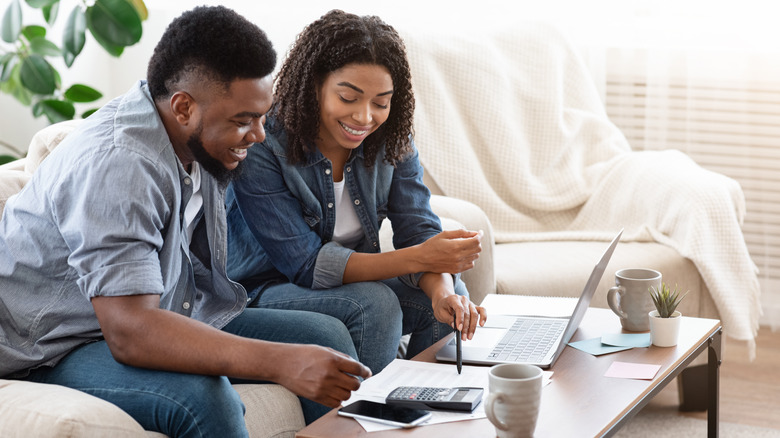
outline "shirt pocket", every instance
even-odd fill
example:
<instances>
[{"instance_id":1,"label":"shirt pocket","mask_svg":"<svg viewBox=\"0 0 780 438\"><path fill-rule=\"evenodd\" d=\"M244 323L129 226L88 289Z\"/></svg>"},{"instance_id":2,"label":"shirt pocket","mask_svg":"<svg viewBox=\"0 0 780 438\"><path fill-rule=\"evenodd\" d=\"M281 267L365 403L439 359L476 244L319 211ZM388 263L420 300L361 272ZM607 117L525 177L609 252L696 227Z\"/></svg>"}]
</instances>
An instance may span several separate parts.
<instances>
[{"instance_id":1,"label":"shirt pocket","mask_svg":"<svg viewBox=\"0 0 780 438\"><path fill-rule=\"evenodd\" d=\"M304 220L310 228L314 229L321 221L321 217L317 213L313 211L305 205L301 204L302 211Z\"/></svg>"}]
</instances>

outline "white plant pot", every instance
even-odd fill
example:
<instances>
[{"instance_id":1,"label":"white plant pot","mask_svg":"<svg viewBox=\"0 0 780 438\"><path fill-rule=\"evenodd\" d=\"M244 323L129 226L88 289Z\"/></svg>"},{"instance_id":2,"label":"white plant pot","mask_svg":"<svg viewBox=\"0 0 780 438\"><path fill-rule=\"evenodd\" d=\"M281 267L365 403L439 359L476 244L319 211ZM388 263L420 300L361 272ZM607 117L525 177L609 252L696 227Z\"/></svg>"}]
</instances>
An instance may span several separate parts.
<instances>
[{"instance_id":1,"label":"white plant pot","mask_svg":"<svg viewBox=\"0 0 780 438\"><path fill-rule=\"evenodd\" d=\"M671 347L677 345L678 338L681 319L681 312L675 311L670 318L661 318L656 310L652 310L649 314L650 332L652 344L659 347Z\"/></svg>"}]
</instances>

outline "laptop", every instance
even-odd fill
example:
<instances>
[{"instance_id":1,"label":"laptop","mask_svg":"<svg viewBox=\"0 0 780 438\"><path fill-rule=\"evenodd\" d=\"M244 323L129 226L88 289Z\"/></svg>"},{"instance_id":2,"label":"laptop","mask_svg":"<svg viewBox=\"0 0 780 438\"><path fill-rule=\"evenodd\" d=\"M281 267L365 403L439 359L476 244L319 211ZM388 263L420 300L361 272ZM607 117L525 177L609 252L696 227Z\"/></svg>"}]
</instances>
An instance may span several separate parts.
<instances>
[{"instance_id":1,"label":"laptop","mask_svg":"<svg viewBox=\"0 0 780 438\"><path fill-rule=\"evenodd\" d=\"M623 231L622 228L612 241L592 271L572 313L569 317L557 318L522 315L489 315L487 325L478 328L472 340L462 343L462 363L474 364L527 363L546 369L553 365L578 328L588 307ZM437 352L436 359L441 361L456 362L456 342L454 338Z\"/></svg>"}]
</instances>

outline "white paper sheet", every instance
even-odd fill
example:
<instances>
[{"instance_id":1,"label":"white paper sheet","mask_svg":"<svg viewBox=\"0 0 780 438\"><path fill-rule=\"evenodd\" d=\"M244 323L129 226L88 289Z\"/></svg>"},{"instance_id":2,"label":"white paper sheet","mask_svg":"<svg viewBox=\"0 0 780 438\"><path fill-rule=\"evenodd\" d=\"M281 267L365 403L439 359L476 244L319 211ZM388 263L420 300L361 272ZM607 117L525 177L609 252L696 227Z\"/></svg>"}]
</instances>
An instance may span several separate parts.
<instances>
[{"instance_id":1,"label":"white paper sheet","mask_svg":"<svg viewBox=\"0 0 780 438\"><path fill-rule=\"evenodd\" d=\"M488 371L491 367L481 366L463 366L461 375L457 373L456 365L452 364L433 363L395 359L381 372L364 381L358 391L353 392L352 396L342 404L347 405L359 400L368 400L383 403L387 395L398 386L458 387L480 387L484 389L483 401L487 397L488 389ZM452 412L432 411L432 418L422 425L485 418L484 403L480 403L473 412ZM396 427L365 420L357 420L367 432L392 429ZM552 371L544 371L544 377L543 386L549 383Z\"/></svg>"}]
</instances>

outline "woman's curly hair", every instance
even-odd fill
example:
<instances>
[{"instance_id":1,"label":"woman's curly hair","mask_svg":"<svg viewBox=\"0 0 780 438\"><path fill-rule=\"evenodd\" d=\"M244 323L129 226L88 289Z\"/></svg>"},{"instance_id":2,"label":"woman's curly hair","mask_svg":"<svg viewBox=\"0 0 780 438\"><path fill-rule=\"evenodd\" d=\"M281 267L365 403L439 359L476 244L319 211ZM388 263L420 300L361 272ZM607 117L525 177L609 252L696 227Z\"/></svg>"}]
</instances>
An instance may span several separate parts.
<instances>
[{"instance_id":1,"label":"woman's curly hair","mask_svg":"<svg viewBox=\"0 0 780 438\"><path fill-rule=\"evenodd\" d=\"M332 10L304 28L291 47L277 77L273 113L286 131L288 139L287 153L290 164L300 163L311 150L318 135L320 122L320 114L316 91L323 83L328 74L350 64L371 64L384 66L389 71L393 84L393 91L388 119L363 142L365 162L368 167L373 165L379 152L384 145L385 149L384 160L393 165L411 150L412 123L414 104L410 70L403 41L394 28L375 16L359 16L338 10Z\"/></svg>"}]
</instances>

